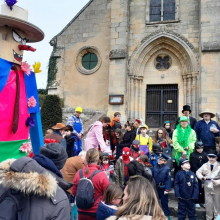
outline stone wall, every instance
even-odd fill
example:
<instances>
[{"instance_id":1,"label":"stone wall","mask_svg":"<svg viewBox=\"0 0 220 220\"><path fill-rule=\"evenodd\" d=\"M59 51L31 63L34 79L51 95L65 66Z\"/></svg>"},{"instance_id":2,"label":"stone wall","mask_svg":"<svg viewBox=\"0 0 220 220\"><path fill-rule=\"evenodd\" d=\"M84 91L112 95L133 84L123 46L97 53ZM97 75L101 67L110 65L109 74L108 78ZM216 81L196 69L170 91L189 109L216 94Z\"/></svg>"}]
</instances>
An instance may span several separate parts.
<instances>
[{"instance_id":1,"label":"stone wall","mask_svg":"<svg viewBox=\"0 0 220 220\"><path fill-rule=\"evenodd\" d=\"M200 106L200 111L205 110L203 109L207 108L211 109L213 113L220 112L219 98L220 100L220 84L219 80L220 76L220 0L201 0L200 7L200 20L201 36L200 40L201 44L200 56L201 60L201 70L200 81L201 81L200 88L200 98L199 102Z\"/></svg>"},{"instance_id":2,"label":"stone wall","mask_svg":"<svg viewBox=\"0 0 220 220\"><path fill-rule=\"evenodd\" d=\"M57 60L58 73L57 71L56 79L58 86L58 90L57 92L60 97L64 98L64 108L73 108L80 105L85 108L93 110L107 111L108 97L108 75L110 44L110 5L108 0L94 0L89 2L87 6L68 24L66 28L51 41L57 40L57 52L53 55L59 57ZM91 74L83 74L78 70L77 65L79 65L79 61L77 59L80 49L84 48L90 48L92 45L99 53L101 58L100 62L101 62L100 68L95 72Z\"/></svg>"}]
</instances>

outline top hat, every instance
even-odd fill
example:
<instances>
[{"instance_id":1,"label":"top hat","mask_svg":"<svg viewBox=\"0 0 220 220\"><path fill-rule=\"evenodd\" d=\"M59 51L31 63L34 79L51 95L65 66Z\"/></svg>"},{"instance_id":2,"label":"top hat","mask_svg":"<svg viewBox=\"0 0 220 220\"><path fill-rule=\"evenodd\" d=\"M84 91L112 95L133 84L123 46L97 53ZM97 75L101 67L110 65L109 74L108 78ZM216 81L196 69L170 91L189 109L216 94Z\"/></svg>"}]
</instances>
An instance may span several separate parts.
<instances>
[{"instance_id":1,"label":"top hat","mask_svg":"<svg viewBox=\"0 0 220 220\"><path fill-rule=\"evenodd\" d=\"M64 125L66 124L62 123L57 123L56 125L52 127L52 129L57 130L69 130L69 128Z\"/></svg>"},{"instance_id":2,"label":"top hat","mask_svg":"<svg viewBox=\"0 0 220 220\"><path fill-rule=\"evenodd\" d=\"M4 3L1 7L0 20L0 26L6 26L13 28L18 29L24 32L25 33L25 37L29 40L30 43L42 41L44 39L44 35L43 31L34 25L28 22L28 10L26 10L22 8L14 5L12 11L8 5Z\"/></svg>"},{"instance_id":3,"label":"top hat","mask_svg":"<svg viewBox=\"0 0 220 220\"><path fill-rule=\"evenodd\" d=\"M198 115L202 118L203 118L203 114L205 114L206 113L211 115L211 118L215 117L215 114L210 111L209 109L206 109L201 113Z\"/></svg>"},{"instance_id":4,"label":"top hat","mask_svg":"<svg viewBox=\"0 0 220 220\"><path fill-rule=\"evenodd\" d=\"M189 105L184 105L183 108L182 113L185 111L189 111L191 114L191 110Z\"/></svg>"}]
</instances>

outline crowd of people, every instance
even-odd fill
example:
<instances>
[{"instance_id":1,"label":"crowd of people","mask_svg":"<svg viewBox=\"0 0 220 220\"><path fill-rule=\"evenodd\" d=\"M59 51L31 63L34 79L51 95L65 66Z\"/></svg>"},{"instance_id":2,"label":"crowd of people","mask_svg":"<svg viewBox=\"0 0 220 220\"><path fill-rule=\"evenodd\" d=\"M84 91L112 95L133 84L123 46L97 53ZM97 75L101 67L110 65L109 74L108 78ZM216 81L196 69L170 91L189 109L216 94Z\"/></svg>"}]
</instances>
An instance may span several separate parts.
<instances>
[{"instance_id":1,"label":"crowd of people","mask_svg":"<svg viewBox=\"0 0 220 220\"><path fill-rule=\"evenodd\" d=\"M138 118L133 122L128 120L123 126L120 121L121 114L116 111L112 120L108 117L104 117L92 125L85 139L83 150L82 141L84 133L82 120L80 116L83 110L80 106L75 109L75 114L68 119L67 124L58 123L46 132L44 139L45 145L39 149L41 154L7 160L0 164L0 219L34 219L62 219L95 220L114 219L127 220L131 219L144 220L170 220L169 199L169 193L173 187L175 195L178 199L178 220L186 219L187 212L190 220L196 219L195 209L203 206L206 210L206 220L216 219L220 213L220 165L218 161L218 154L216 148L216 139L220 134L219 124L210 119L216 116L207 109L200 114L201 120L197 122L195 118L190 117L190 106L186 105L182 110L183 115L178 120L173 130L170 121L165 121L163 126L157 130L153 138L148 135L149 127ZM170 175L174 167L174 176Z\"/></svg>"}]
</instances>

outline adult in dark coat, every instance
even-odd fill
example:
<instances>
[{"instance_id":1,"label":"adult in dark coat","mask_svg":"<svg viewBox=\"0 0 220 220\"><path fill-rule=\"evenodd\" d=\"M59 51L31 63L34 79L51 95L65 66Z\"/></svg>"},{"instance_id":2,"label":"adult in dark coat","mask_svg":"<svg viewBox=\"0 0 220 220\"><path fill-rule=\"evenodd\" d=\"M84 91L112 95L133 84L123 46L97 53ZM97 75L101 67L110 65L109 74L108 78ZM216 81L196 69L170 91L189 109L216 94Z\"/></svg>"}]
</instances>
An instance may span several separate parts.
<instances>
[{"instance_id":1,"label":"adult in dark coat","mask_svg":"<svg viewBox=\"0 0 220 220\"><path fill-rule=\"evenodd\" d=\"M216 122L210 119L216 116L214 115L216 114L212 113L208 108L199 115L203 120L198 121L195 125L194 129L196 133L197 137L197 140L202 140L204 146L204 150L208 155L209 151L216 151L216 148L215 137L220 136L220 128L217 122Z\"/></svg>"},{"instance_id":2,"label":"adult in dark coat","mask_svg":"<svg viewBox=\"0 0 220 220\"><path fill-rule=\"evenodd\" d=\"M192 129L194 129L195 123L198 121L196 119L190 116L191 112L190 106L188 105L184 105L183 108L182 112L184 116L185 116L189 119L190 119L189 123ZM177 120L176 125L177 126L179 124L180 116Z\"/></svg>"},{"instance_id":3,"label":"adult in dark coat","mask_svg":"<svg viewBox=\"0 0 220 220\"><path fill-rule=\"evenodd\" d=\"M25 198L24 203L24 208L20 212L20 219L28 219L41 220L45 219L68 220L70 219L70 210L69 201L64 191L67 189L66 184L71 188L71 185L58 176L59 171L51 161L46 157L47 170L43 167L35 160L28 157L22 157L16 160L14 159L10 159L0 163L0 177L1 181L0 188L0 198L6 190L11 190L11 193L16 194L21 194ZM12 207L13 202L8 199L1 203L0 204L0 219L14 219L13 212L14 206ZM46 158L39 158L43 165Z\"/></svg>"}]
</instances>

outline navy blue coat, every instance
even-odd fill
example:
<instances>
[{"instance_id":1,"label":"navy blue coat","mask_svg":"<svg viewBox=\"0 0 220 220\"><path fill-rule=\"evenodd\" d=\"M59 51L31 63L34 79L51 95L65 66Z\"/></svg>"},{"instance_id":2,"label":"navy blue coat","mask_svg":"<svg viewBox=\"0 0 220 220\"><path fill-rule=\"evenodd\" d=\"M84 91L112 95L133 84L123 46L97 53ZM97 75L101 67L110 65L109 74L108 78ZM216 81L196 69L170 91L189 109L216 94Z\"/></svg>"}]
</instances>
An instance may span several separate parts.
<instances>
[{"instance_id":1,"label":"navy blue coat","mask_svg":"<svg viewBox=\"0 0 220 220\"><path fill-rule=\"evenodd\" d=\"M166 190L170 191L171 189L171 172L169 167L165 164L161 165L161 166L157 164L157 165L154 166L153 175L154 179L156 183L156 185L164 183L162 184L166 185L158 188L164 188L164 190Z\"/></svg>"},{"instance_id":2,"label":"navy blue coat","mask_svg":"<svg viewBox=\"0 0 220 220\"><path fill-rule=\"evenodd\" d=\"M215 147L216 146L215 142L215 138L216 136L220 136L220 132L218 133L215 134L210 131L210 128L213 123L217 128L220 131L220 128L216 121L210 120L211 121L207 124L204 120L200 120L195 124L194 129L196 133L197 137L197 140L202 140L204 146L205 146Z\"/></svg>"},{"instance_id":3,"label":"navy blue coat","mask_svg":"<svg viewBox=\"0 0 220 220\"><path fill-rule=\"evenodd\" d=\"M100 202L97 210L96 216L96 220L102 220L106 219L111 216L114 216L115 215L117 210L109 207L110 206L112 205L108 204L109 205L102 203L104 202Z\"/></svg>"},{"instance_id":4,"label":"navy blue coat","mask_svg":"<svg viewBox=\"0 0 220 220\"><path fill-rule=\"evenodd\" d=\"M176 197L180 197L184 199L198 199L199 195L199 190L198 181L195 174L191 171L190 170L187 174L183 169L176 174L175 179L174 187L175 191L175 195ZM190 182L190 186L186 183L189 182Z\"/></svg>"}]
</instances>

